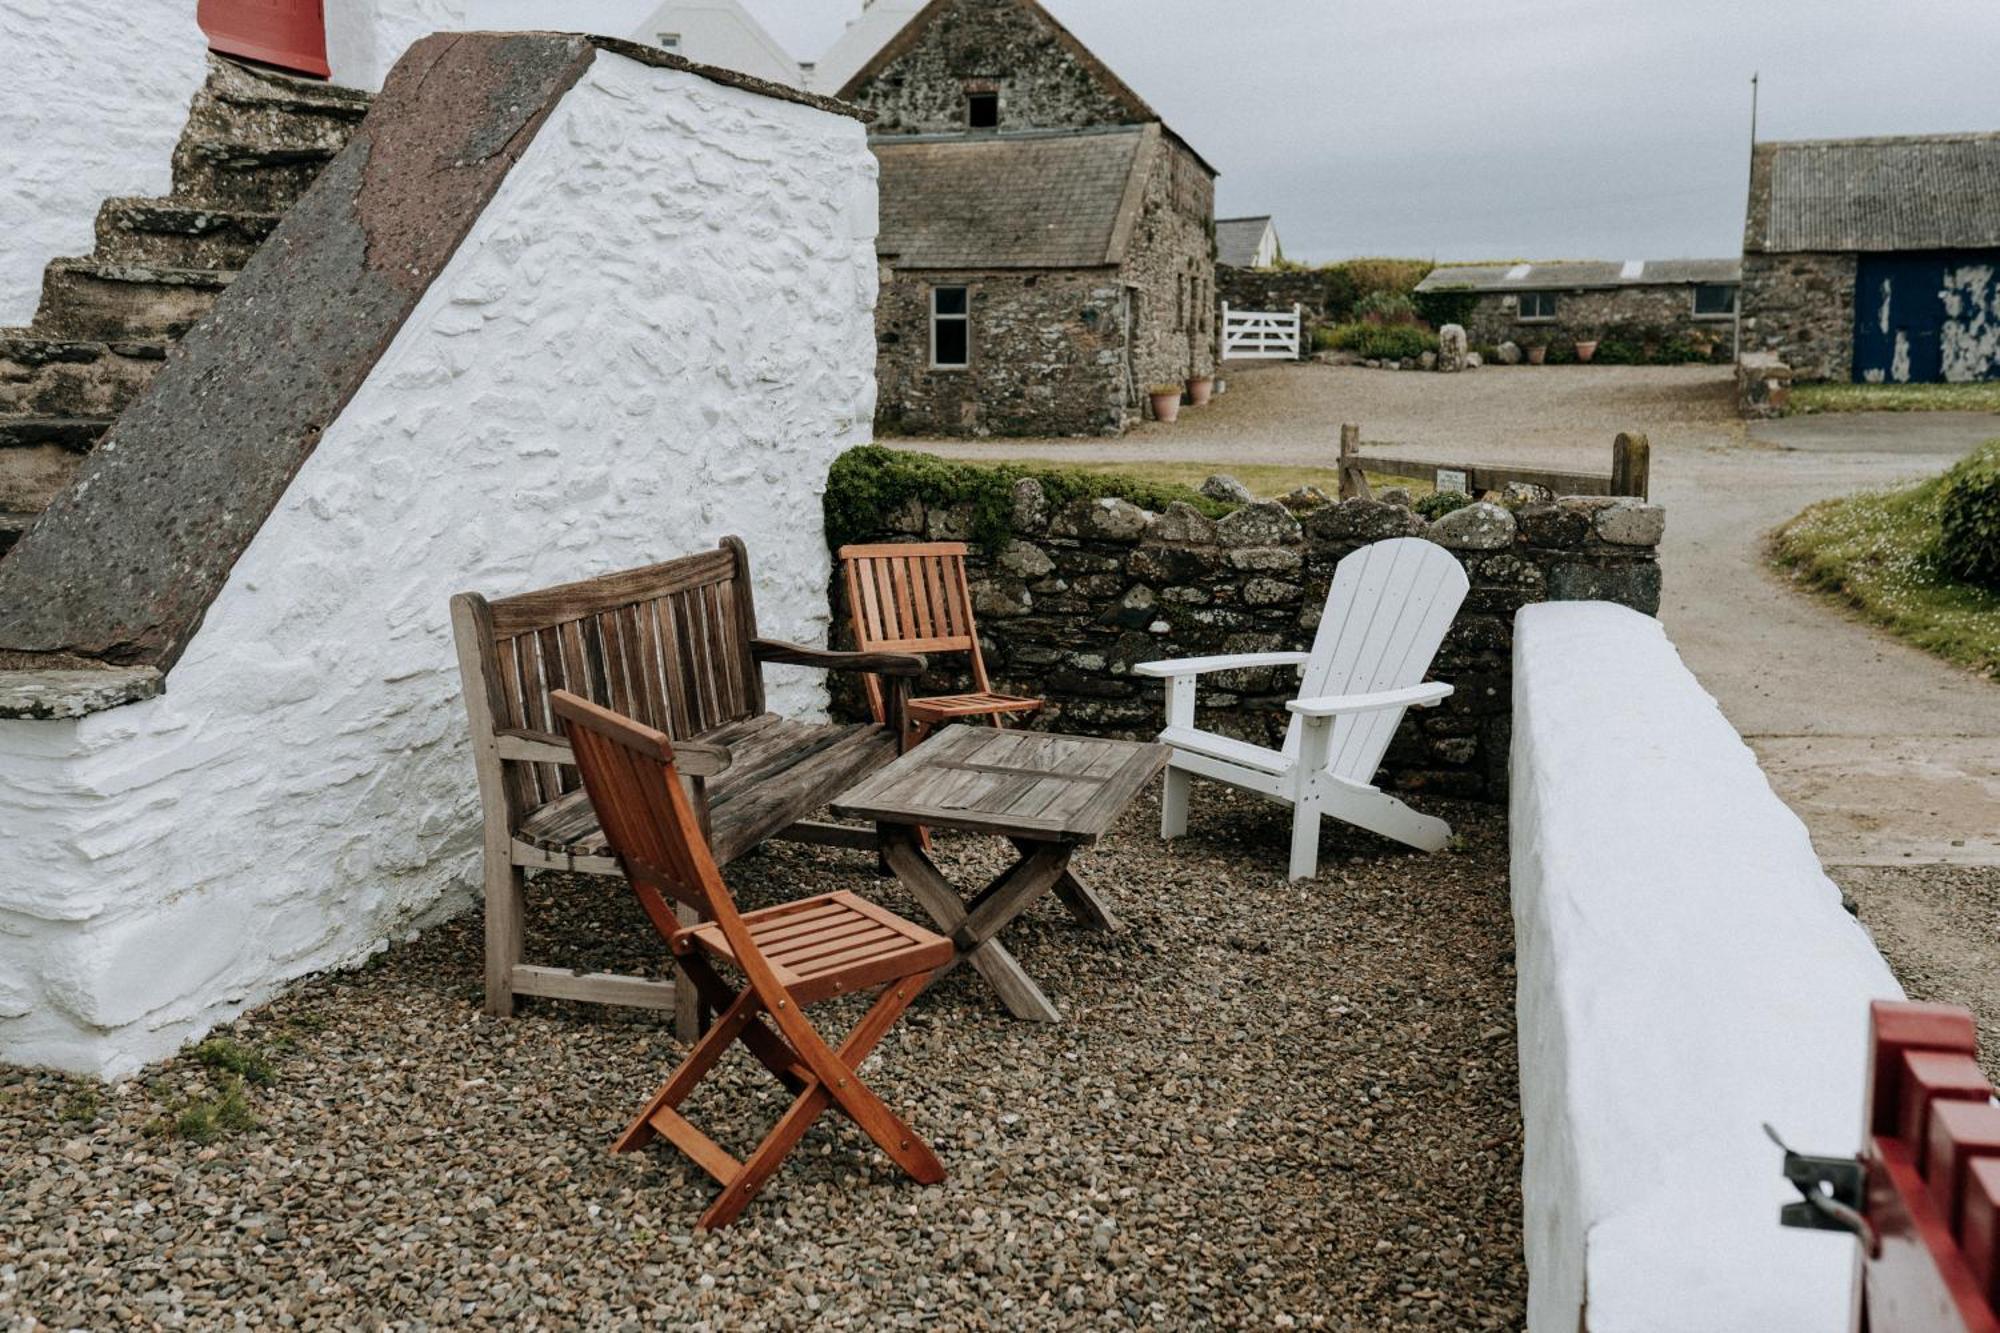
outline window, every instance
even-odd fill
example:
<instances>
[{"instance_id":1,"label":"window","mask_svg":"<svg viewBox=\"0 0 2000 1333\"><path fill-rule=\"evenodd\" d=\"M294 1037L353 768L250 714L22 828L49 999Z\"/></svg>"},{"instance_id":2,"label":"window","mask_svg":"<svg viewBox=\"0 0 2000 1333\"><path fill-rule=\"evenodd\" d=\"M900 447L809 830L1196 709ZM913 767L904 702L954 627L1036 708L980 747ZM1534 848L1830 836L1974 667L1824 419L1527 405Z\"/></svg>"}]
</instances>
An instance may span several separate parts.
<instances>
[{"instance_id":1,"label":"window","mask_svg":"<svg viewBox=\"0 0 2000 1333\"><path fill-rule=\"evenodd\" d=\"M1717 283L1703 283L1694 285L1692 311L1695 318L1727 318L1736 314L1738 289L1737 284Z\"/></svg>"},{"instance_id":2,"label":"window","mask_svg":"<svg viewBox=\"0 0 2000 1333\"><path fill-rule=\"evenodd\" d=\"M999 125L999 94L995 92L974 92L967 95L967 119L968 127L975 130L988 129L997 129Z\"/></svg>"},{"instance_id":3,"label":"window","mask_svg":"<svg viewBox=\"0 0 2000 1333\"><path fill-rule=\"evenodd\" d=\"M661 48L671 52L679 51L681 44L681 33L662 32L657 34L658 44Z\"/></svg>"},{"instance_id":4,"label":"window","mask_svg":"<svg viewBox=\"0 0 2000 1333\"><path fill-rule=\"evenodd\" d=\"M1517 318L1521 321L1547 321L1555 319L1557 310L1557 293L1544 291L1531 291L1519 293Z\"/></svg>"},{"instance_id":5,"label":"window","mask_svg":"<svg viewBox=\"0 0 2000 1333\"><path fill-rule=\"evenodd\" d=\"M931 364L933 368L967 368L970 363L969 289L963 286L933 287L931 295Z\"/></svg>"}]
</instances>

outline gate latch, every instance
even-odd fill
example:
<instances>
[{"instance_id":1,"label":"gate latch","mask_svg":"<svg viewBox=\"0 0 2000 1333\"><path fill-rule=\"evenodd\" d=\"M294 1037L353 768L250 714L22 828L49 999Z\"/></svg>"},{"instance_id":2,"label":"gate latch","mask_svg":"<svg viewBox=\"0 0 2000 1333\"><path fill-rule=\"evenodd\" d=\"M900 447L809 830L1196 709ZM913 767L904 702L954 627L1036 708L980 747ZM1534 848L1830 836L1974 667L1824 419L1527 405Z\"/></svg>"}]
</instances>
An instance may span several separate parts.
<instances>
[{"instance_id":1,"label":"gate latch","mask_svg":"<svg viewBox=\"0 0 2000 1333\"><path fill-rule=\"evenodd\" d=\"M1782 1206L1779 1223L1785 1227L1848 1232L1861 1240L1870 1259L1879 1255L1880 1239L1865 1215L1867 1167L1860 1157L1818 1157L1801 1154L1790 1149L1768 1122L1762 1127L1769 1138L1784 1152L1782 1175L1800 1191L1801 1201Z\"/></svg>"}]
</instances>

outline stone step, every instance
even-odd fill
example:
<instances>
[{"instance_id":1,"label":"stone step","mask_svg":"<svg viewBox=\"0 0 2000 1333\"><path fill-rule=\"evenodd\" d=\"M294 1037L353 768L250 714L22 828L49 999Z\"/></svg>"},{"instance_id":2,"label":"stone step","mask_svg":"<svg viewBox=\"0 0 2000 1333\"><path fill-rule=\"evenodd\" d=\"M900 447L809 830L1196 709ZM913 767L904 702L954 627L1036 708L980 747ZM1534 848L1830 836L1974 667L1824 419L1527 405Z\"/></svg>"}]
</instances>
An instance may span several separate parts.
<instances>
[{"instance_id":1,"label":"stone step","mask_svg":"<svg viewBox=\"0 0 2000 1333\"><path fill-rule=\"evenodd\" d=\"M0 556L4 556L27 530L39 513L21 513L0 511Z\"/></svg>"},{"instance_id":2,"label":"stone step","mask_svg":"<svg viewBox=\"0 0 2000 1333\"><path fill-rule=\"evenodd\" d=\"M165 359L169 344L162 342L111 343L35 337L24 330L0 332L0 413L40 417L115 417L146 387Z\"/></svg>"},{"instance_id":3,"label":"stone step","mask_svg":"<svg viewBox=\"0 0 2000 1333\"><path fill-rule=\"evenodd\" d=\"M248 102L219 97L205 90L193 101L182 139L201 139L249 144L272 149L320 149L335 152L344 147L360 120L342 111L322 111L266 101Z\"/></svg>"},{"instance_id":4,"label":"stone step","mask_svg":"<svg viewBox=\"0 0 2000 1333\"><path fill-rule=\"evenodd\" d=\"M315 116L358 122L366 113L373 100L372 94L237 61L211 52L209 59L209 75L200 96L239 106L280 110L294 115Z\"/></svg>"},{"instance_id":5,"label":"stone step","mask_svg":"<svg viewBox=\"0 0 2000 1333\"><path fill-rule=\"evenodd\" d=\"M0 416L0 513L34 515L47 507L72 481L88 453L113 423L107 418L33 418Z\"/></svg>"},{"instance_id":6,"label":"stone step","mask_svg":"<svg viewBox=\"0 0 2000 1333\"><path fill-rule=\"evenodd\" d=\"M76 416L32 416L0 413L0 450L11 456L13 451L52 448L78 455L87 454L114 423L115 416L90 417Z\"/></svg>"},{"instance_id":7,"label":"stone step","mask_svg":"<svg viewBox=\"0 0 2000 1333\"><path fill-rule=\"evenodd\" d=\"M325 147L268 147L254 142L203 138L183 138L173 157L173 197L176 201L223 210L283 213L295 203L337 153L337 149Z\"/></svg>"},{"instance_id":8,"label":"stone step","mask_svg":"<svg viewBox=\"0 0 2000 1333\"><path fill-rule=\"evenodd\" d=\"M101 261L189 269L242 269L282 218L273 212L218 210L171 199L115 198L101 206L96 223L97 248L93 257Z\"/></svg>"},{"instance_id":9,"label":"stone step","mask_svg":"<svg viewBox=\"0 0 2000 1333\"><path fill-rule=\"evenodd\" d=\"M57 259L45 269L42 300L31 328L35 336L58 339L115 341L177 338L202 317L236 274L232 271L115 264L89 259Z\"/></svg>"}]
</instances>

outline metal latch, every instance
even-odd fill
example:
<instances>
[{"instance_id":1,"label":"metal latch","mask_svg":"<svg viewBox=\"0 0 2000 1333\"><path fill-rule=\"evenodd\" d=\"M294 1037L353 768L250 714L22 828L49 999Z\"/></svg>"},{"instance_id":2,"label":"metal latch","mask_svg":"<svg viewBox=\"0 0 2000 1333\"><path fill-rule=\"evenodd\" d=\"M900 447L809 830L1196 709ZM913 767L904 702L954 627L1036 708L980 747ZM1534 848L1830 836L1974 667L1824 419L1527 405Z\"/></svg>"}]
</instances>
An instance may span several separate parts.
<instances>
[{"instance_id":1,"label":"metal latch","mask_svg":"<svg viewBox=\"0 0 2000 1333\"><path fill-rule=\"evenodd\" d=\"M1784 1152L1782 1175L1800 1191L1801 1201L1782 1206L1779 1221L1785 1227L1846 1232L1860 1238L1870 1259L1879 1255L1881 1241L1865 1215L1867 1168L1861 1157L1817 1157L1798 1153L1787 1146L1772 1125L1764 1123L1765 1134Z\"/></svg>"}]
</instances>

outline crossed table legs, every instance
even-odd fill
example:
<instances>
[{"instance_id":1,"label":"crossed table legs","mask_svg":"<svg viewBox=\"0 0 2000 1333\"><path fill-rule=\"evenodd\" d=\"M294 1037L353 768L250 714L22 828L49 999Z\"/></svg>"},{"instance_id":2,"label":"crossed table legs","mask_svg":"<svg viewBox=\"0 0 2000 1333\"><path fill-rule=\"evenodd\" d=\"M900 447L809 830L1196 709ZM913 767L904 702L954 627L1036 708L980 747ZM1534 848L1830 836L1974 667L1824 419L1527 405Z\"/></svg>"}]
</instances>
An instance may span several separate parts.
<instances>
[{"instance_id":1,"label":"crossed table legs","mask_svg":"<svg viewBox=\"0 0 2000 1333\"><path fill-rule=\"evenodd\" d=\"M1069 863L1075 848L1070 844L1011 837L1020 859L967 902L929 858L918 827L883 823L878 827L883 856L890 869L959 948L956 958L937 973L941 976L962 961L969 961L992 986L1015 1017L1040 1022L1059 1022L1061 1013L997 938L999 931L1052 890L1082 925L1095 930L1118 931L1122 925L1104 902L1076 874Z\"/></svg>"}]
</instances>

